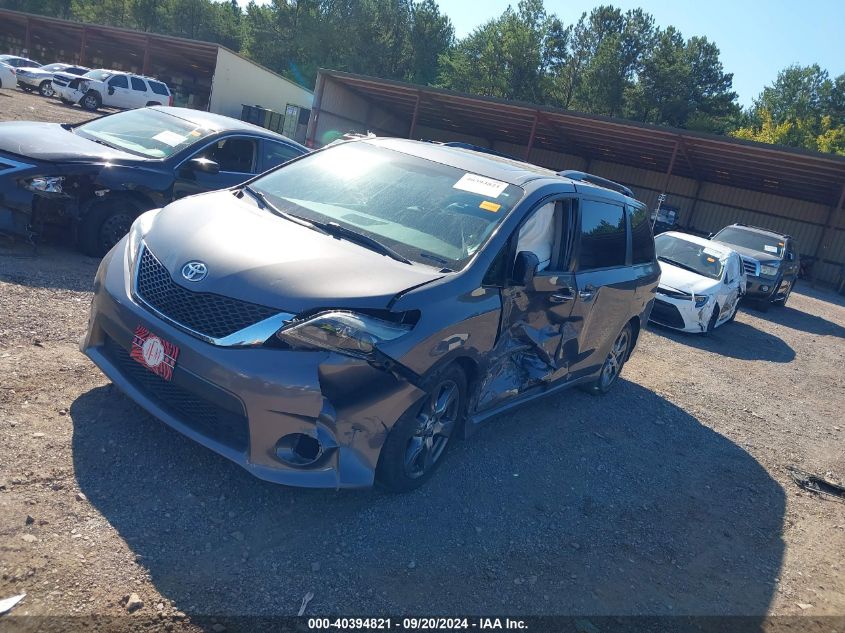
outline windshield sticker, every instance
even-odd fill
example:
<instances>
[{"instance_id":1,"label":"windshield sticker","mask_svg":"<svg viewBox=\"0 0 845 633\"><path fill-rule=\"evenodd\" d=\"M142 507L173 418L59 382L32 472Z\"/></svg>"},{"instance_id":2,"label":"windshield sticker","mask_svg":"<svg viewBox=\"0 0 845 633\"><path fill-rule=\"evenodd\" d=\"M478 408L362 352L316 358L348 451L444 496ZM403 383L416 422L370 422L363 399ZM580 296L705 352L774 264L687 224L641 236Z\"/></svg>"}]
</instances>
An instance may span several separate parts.
<instances>
[{"instance_id":1,"label":"windshield sticker","mask_svg":"<svg viewBox=\"0 0 845 633\"><path fill-rule=\"evenodd\" d=\"M492 212L498 212L502 205L488 201L483 201L478 205L481 209Z\"/></svg>"},{"instance_id":2,"label":"windshield sticker","mask_svg":"<svg viewBox=\"0 0 845 633\"><path fill-rule=\"evenodd\" d=\"M778 248L776 246L768 245L764 245L764 250L767 252L772 253L776 253L778 252Z\"/></svg>"},{"instance_id":3,"label":"windshield sticker","mask_svg":"<svg viewBox=\"0 0 845 633\"><path fill-rule=\"evenodd\" d=\"M714 258L709 256L706 258L708 263L713 263L717 260Z\"/></svg>"},{"instance_id":4,"label":"windshield sticker","mask_svg":"<svg viewBox=\"0 0 845 633\"><path fill-rule=\"evenodd\" d=\"M180 134L167 130L165 130L152 137L153 139L174 147L180 144L186 140L186 137Z\"/></svg>"},{"instance_id":5,"label":"windshield sticker","mask_svg":"<svg viewBox=\"0 0 845 633\"><path fill-rule=\"evenodd\" d=\"M508 187L507 183L477 175L467 173L457 182L453 186L453 188L481 195L485 197L496 198Z\"/></svg>"}]
</instances>

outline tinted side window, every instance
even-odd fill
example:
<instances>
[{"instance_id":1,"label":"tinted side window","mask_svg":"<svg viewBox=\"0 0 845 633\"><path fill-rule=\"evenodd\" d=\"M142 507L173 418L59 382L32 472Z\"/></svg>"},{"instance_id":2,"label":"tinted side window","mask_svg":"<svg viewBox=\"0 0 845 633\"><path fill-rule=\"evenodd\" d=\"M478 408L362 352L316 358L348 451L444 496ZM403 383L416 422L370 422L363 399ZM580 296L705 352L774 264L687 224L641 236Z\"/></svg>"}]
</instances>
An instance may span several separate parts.
<instances>
[{"instance_id":1,"label":"tinted side window","mask_svg":"<svg viewBox=\"0 0 845 633\"><path fill-rule=\"evenodd\" d=\"M648 211L644 208L631 208L631 215L632 245L632 262L634 265L652 262L655 254L655 248L650 224Z\"/></svg>"},{"instance_id":2,"label":"tinted side window","mask_svg":"<svg viewBox=\"0 0 845 633\"><path fill-rule=\"evenodd\" d=\"M582 200L580 204L581 214L581 231L578 269L582 271L615 266L621 266L625 264L627 247L625 213L623 207L613 204L586 200Z\"/></svg>"},{"instance_id":3,"label":"tinted side window","mask_svg":"<svg viewBox=\"0 0 845 633\"><path fill-rule=\"evenodd\" d=\"M119 75L111 78L108 83L110 87L128 88L128 81L126 75Z\"/></svg>"},{"instance_id":4,"label":"tinted side window","mask_svg":"<svg viewBox=\"0 0 845 633\"><path fill-rule=\"evenodd\" d=\"M132 89L136 91L146 92L147 88L145 83L142 79L132 76L131 81Z\"/></svg>"},{"instance_id":5,"label":"tinted side window","mask_svg":"<svg viewBox=\"0 0 845 633\"><path fill-rule=\"evenodd\" d=\"M303 154L303 151L295 147L264 140L264 152L262 169L267 170L286 162Z\"/></svg>"},{"instance_id":6,"label":"tinted side window","mask_svg":"<svg viewBox=\"0 0 845 633\"><path fill-rule=\"evenodd\" d=\"M163 84L159 82L150 80L149 84L153 92L157 94L166 96L169 94L167 87Z\"/></svg>"},{"instance_id":7,"label":"tinted side window","mask_svg":"<svg viewBox=\"0 0 845 633\"><path fill-rule=\"evenodd\" d=\"M218 163L221 171L244 173L254 173L253 169L256 152L256 143L253 139L241 138L227 138L219 140L201 152L199 156L212 160Z\"/></svg>"}]
</instances>

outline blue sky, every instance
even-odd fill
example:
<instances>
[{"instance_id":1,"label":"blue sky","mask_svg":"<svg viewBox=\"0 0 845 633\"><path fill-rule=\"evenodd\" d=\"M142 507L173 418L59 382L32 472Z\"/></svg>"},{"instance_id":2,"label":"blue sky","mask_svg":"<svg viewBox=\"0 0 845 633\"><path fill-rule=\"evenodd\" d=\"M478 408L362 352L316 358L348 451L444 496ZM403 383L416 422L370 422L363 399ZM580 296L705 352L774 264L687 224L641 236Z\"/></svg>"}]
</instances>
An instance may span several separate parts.
<instances>
[{"instance_id":1,"label":"blue sky","mask_svg":"<svg viewBox=\"0 0 845 633\"><path fill-rule=\"evenodd\" d=\"M652 14L659 26L675 25L685 36L703 35L718 45L725 71L734 73L734 87L743 106L748 106L764 87L774 82L778 71L793 63L804 65L818 63L834 76L845 72L845 0L807 0L800 2L781 0L603 0L545 0L547 12L557 14L567 24L575 22L581 14L600 4L612 4L624 10L640 7ZM484 21L499 15L510 5L516 6L516 0L438 0L440 7L452 19L458 37L465 36ZM249 0L238 0L244 7Z\"/></svg>"},{"instance_id":2,"label":"blue sky","mask_svg":"<svg viewBox=\"0 0 845 633\"><path fill-rule=\"evenodd\" d=\"M577 21L581 14L601 4L611 4L624 10L640 7L652 14L659 26L675 25L685 36L703 35L718 45L725 71L734 73L734 87L743 106L749 105L765 86L773 83L779 70L793 63L804 65L818 63L833 76L845 72L845 0L806 0L802 2L779 0L603 0L545 0L546 12L557 14L567 24ZM440 7L452 20L458 36L465 36L481 23L500 14L510 5L516 6L516 0L485 0L478 2L463 0L439 0Z\"/></svg>"}]
</instances>

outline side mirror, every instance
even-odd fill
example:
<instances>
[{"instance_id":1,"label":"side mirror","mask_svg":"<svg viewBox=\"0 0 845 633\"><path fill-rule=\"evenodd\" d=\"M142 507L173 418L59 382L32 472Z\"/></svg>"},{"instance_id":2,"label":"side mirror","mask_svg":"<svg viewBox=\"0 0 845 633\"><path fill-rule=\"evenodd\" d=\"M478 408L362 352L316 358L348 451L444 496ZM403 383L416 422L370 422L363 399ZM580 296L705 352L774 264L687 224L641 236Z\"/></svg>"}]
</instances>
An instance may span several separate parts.
<instances>
[{"instance_id":1,"label":"side mirror","mask_svg":"<svg viewBox=\"0 0 845 633\"><path fill-rule=\"evenodd\" d=\"M108 89L108 94L110 95L114 95L115 91L115 88L111 86Z\"/></svg>"},{"instance_id":2,"label":"side mirror","mask_svg":"<svg viewBox=\"0 0 845 633\"><path fill-rule=\"evenodd\" d=\"M517 255L514 265L513 274L513 280L518 283L525 286L530 286L534 278L539 262L537 255L528 251L520 251Z\"/></svg>"},{"instance_id":3,"label":"side mirror","mask_svg":"<svg viewBox=\"0 0 845 633\"><path fill-rule=\"evenodd\" d=\"M786 256L787 261L793 261L795 260L795 256L794 253L790 252L788 252L787 251Z\"/></svg>"},{"instance_id":4,"label":"side mirror","mask_svg":"<svg viewBox=\"0 0 845 633\"><path fill-rule=\"evenodd\" d=\"M218 163L210 159L204 158L195 158L188 161L187 165L192 171L206 173L214 176L220 172L220 167Z\"/></svg>"}]
</instances>

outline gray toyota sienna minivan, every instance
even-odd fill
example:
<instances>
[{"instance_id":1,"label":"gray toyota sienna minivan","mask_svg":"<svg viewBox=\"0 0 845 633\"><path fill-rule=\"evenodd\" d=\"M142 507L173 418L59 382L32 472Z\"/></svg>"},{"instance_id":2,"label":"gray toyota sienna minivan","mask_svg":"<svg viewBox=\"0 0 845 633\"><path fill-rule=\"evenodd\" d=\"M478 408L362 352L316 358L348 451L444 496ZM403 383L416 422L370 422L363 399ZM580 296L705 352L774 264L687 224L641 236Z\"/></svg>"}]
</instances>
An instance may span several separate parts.
<instances>
[{"instance_id":1,"label":"gray toyota sienna minivan","mask_svg":"<svg viewBox=\"0 0 845 633\"><path fill-rule=\"evenodd\" d=\"M647 210L625 187L581 172L557 173L522 162L467 149L396 139L368 139L340 144L304 156L236 188L189 197L137 217L129 234L106 255L98 271L84 351L119 388L153 415L263 479L291 485L318 487L360 487L378 482L393 490L413 489L432 475L452 437L469 435L479 423L514 406L575 385L604 394L615 384L650 312L659 275Z\"/></svg>"}]
</instances>

